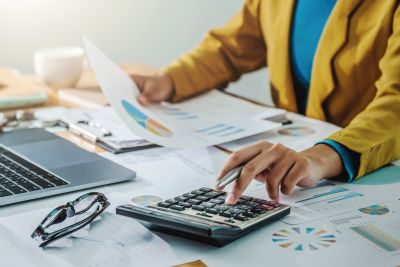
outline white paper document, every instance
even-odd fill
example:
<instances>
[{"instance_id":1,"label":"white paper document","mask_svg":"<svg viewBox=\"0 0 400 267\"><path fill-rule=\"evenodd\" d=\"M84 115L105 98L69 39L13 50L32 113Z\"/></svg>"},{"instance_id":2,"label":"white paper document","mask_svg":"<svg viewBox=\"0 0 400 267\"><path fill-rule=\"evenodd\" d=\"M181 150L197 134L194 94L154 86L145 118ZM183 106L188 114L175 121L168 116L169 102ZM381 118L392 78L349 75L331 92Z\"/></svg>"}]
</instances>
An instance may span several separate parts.
<instances>
[{"instance_id":1,"label":"white paper document","mask_svg":"<svg viewBox=\"0 0 400 267\"><path fill-rule=\"evenodd\" d=\"M231 151L235 151L252 144L262 141L267 141L275 144L280 143L296 151L301 151L313 146L319 141L320 141L337 131L341 129L341 128L332 124L306 117L293 113L288 113L287 118L291 120L293 124L288 125L259 134L243 138L219 145L221 147Z\"/></svg>"},{"instance_id":2,"label":"white paper document","mask_svg":"<svg viewBox=\"0 0 400 267\"><path fill-rule=\"evenodd\" d=\"M7 231L7 235L19 250L23 251L24 257L30 260L30 266L90 266L94 267L101 266L169 266L179 263L170 246L159 237L148 230L142 225L133 219L116 215L106 212L101 215L102 219L92 223L90 229L84 234L76 234L69 246L55 246L43 249L39 248L37 243L29 237L33 231L44 216L48 213L49 209L43 209L6 217L0 219L0 226ZM7 260L6 255L2 255L2 260Z\"/></svg>"},{"instance_id":3,"label":"white paper document","mask_svg":"<svg viewBox=\"0 0 400 267\"><path fill-rule=\"evenodd\" d=\"M214 147L207 147L209 148L179 150L166 148L154 148L114 155L108 152L99 154L100 155L135 171L138 177L152 183L156 187L148 191L157 190L157 195L162 198L173 197L193 190L200 187L213 187L217 176L223 163L228 159L229 155L222 151Z\"/></svg>"},{"instance_id":4,"label":"white paper document","mask_svg":"<svg viewBox=\"0 0 400 267\"><path fill-rule=\"evenodd\" d=\"M139 91L132 79L91 42L85 38L84 42L89 62L104 93L118 115L133 133L151 142L162 146L174 148L185 148L204 147L223 143L267 131L280 126L280 124L264 120L260 116L266 112L267 108L227 95L217 91L212 91L181 103L173 104L168 103L154 104L147 107L142 106L136 101Z\"/></svg>"}]
</instances>

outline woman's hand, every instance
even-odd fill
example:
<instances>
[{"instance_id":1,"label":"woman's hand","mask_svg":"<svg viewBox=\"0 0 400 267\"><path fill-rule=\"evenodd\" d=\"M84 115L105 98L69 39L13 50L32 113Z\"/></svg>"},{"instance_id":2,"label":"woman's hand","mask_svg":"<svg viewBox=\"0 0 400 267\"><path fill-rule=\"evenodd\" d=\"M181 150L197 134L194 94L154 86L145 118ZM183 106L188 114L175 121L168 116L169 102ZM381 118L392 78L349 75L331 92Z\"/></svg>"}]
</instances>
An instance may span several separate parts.
<instances>
[{"instance_id":1,"label":"woman's hand","mask_svg":"<svg viewBox=\"0 0 400 267\"><path fill-rule=\"evenodd\" d=\"M139 89L141 93L138 98L139 103L145 106L151 103L156 103L171 100L174 94L174 86L172 78L169 75L159 72L151 75L131 75L131 77L134 81Z\"/></svg>"},{"instance_id":2,"label":"woman's hand","mask_svg":"<svg viewBox=\"0 0 400 267\"><path fill-rule=\"evenodd\" d=\"M310 187L314 186L316 182L324 178L328 178L340 175L343 171L343 168L340 156L330 147L324 144L320 144L301 152L296 152L280 144L274 144L264 141L234 152L226 163L217 179L220 179L231 170L236 167L244 164L244 167L239 178L235 181L231 192L227 195L226 204L235 204L239 197L254 178L259 181L265 183L268 194L271 199L279 202L279 190L284 194L290 194L296 185L303 187Z\"/></svg>"}]
</instances>

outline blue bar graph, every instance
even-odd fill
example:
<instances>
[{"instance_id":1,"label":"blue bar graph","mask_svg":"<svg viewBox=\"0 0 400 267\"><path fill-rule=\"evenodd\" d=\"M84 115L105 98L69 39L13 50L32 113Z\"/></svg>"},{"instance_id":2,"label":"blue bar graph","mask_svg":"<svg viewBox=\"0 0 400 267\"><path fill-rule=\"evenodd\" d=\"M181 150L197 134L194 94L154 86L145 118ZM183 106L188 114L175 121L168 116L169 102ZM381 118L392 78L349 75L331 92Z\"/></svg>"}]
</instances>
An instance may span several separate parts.
<instances>
[{"instance_id":1,"label":"blue bar graph","mask_svg":"<svg viewBox=\"0 0 400 267\"><path fill-rule=\"evenodd\" d=\"M227 125L224 124L222 123L220 124L218 124L210 126L209 127L197 130L195 131L199 133L200 133L209 131L218 129Z\"/></svg>"},{"instance_id":2,"label":"blue bar graph","mask_svg":"<svg viewBox=\"0 0 400 267\"><path fill-rule=\"evenodd\" d=\"M327 202L328 203L332 203L344 200L351 198L361 196L359 197L364 196L363 194L356 192L350 192L350 193L343 195Z\"/></svg>"},{"instance_id":3,"label":"blue bar graph","mask_svg":"<svg viewBox=\"0 0 400 267\"><path fill-rule=\"evenodd\" d=\"M309 198L303 199L295 202L295 203L299 203L315 199L330 195L343 192L349 191L349 189L342 187L335 187L330 190L330 191L322 193L316 194L313 196Z\"/></svg>"}]
</instances>

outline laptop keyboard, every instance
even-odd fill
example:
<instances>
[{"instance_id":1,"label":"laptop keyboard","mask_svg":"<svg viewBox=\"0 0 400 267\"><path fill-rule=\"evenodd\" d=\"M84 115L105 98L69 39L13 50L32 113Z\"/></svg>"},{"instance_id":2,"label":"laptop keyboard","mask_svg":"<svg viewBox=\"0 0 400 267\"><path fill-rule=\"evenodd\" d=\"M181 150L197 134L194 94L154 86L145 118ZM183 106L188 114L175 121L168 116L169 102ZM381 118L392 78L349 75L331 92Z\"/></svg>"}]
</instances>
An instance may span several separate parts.
<instances>
[{"instance_id":1,"label":"laptop keyboard","mask_svg":"<svg viewBox=\"0 0 400 267\"><path fill-rule=\"evenodd\" d=\"M30 163L11 152L1 147L0 148L0 198L12 195L36 191L69 184L69 183L61 179L31 163Z\"/></svg>"}]
</instances>

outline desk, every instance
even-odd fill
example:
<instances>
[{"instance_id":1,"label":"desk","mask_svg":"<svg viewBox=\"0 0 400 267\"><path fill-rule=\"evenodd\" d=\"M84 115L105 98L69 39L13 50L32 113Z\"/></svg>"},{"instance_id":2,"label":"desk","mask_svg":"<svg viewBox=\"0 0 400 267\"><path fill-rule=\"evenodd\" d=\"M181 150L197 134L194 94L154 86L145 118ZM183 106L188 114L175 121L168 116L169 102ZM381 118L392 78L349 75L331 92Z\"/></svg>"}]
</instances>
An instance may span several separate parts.
<instances>
[{"instance_id":1,"label":"desk","mask_svg":"<svg viewBox=\"0 0 400 267\"><path fill-rule=\"evenodd\" d=\"M282 222L275 222L268 227L264 227L222 248L217 248L167 235L160 234L172 247L176 254L183 262L195 259L201 259L210 266L308 266L396 266L393 262L385 262L385 252L380 252L373 246L367 246L360 249L346 245L347 237L337 232L337 243L341 243L341 245L337 245L330 249L315 251L310 251L306 253L292 250L290 251L277 246L271 246L271 235L278 229L283 229L289 226ZM59 196L52 197L0 208L0 217L7 216L32 210L40 209L44 207L51 207L59 205L76 197L83 192L75 192ZM130 193L134 194L138 189L147 186L145 180L141 178L139 172L139 179L135 181L100 187L96 189L107 194L114 192ZM2 257L2 266L6 262L15 263L12 254L7 254ZM328 225L323 221L316 221L311 224L319 227ZM366 260L366 255L374 255L375 252L376 257L375 261ZM382 194L382 191L377 187L376 194ZM1 241L0 246L6 246L5 241ZM337 257L332 257L332 253L336 253ZM398 182L393 186L398 188Z\"/></svg>"}]
</instances>

